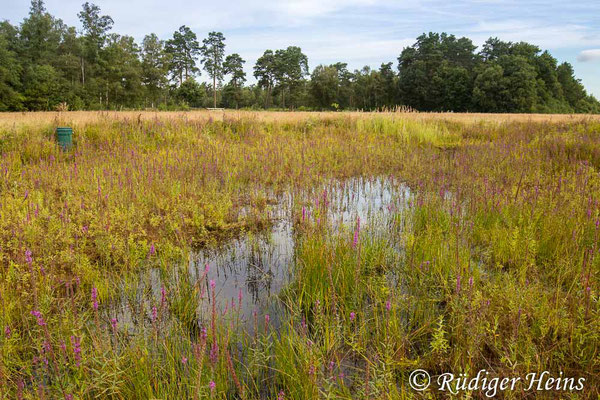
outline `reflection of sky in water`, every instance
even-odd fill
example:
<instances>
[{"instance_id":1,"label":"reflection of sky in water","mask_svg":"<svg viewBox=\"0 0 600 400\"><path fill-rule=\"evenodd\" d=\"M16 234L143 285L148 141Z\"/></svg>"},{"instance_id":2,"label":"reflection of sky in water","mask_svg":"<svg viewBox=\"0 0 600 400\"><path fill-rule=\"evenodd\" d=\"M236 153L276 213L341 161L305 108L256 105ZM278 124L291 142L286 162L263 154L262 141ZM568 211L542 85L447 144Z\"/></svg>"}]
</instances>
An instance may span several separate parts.
<instances>
[{"instance_id":1,"label":"reflection of sky in water","mask_svg":"<svg viewBox=\"0 0 600 400\"><path fill-rule=\"evenodd\" d=\"M210 268L204 284L206 299L208 292L208 280L214 280L218 307L220 314L233 303L236 309L240 307L240 317L248 330L253 329L254 321L253 312L257 312L260 324L264 319L264 314L270 313L272 325L278 326L279 322L278 302L274 301L282 288L289 283L294 267L294 241L292 210L293 200L291 195L284 195L269 211L274 221L270 230L260 233L249 233L218 247L200 250L191 257L188 266L190 281L194 282L204 274L205 266ZM409 200L410 189L399 181L389 178L356 178L343 181L332 181L309 193L302 193L308 218L313 218L315 208L328 204L327 222L338 230L343 226L353 229L359 216L361 221L361 229L371 230L371 234L385 237L389 236L390 218L396 212L404 208ZM159 274L157 269L151 269L149 274L145 273L137 291L139 296L140 290L153 298L150 302L155 303L160 300L163 275ZM198 316L207 318L211 305L205 300ZM124 306L119 317L131 321ZM241 291L242 299L241 307L237 302Z\"/></svg>"},{"instance_id":2,"label":"reflection of sky in water","mask_svg":"<svg viewBox=\"0 0 600 400\"><path fill-rule=\"evenodd\" d=\"M192 279L203 276L206 264L210 268L206 279L215 281L215 289L219 308L224 309L226 304L238 306L238 298L241 291L242 299L240 316L247 323L252 324L253 318L252 314L256 310L261 317L264 313L268 313L274 298L288 281L293 267L294 244L291 221L278 221L269 232L245 236L234 240L216 249L209 249L198 252L190 263L189 269Z\"/></svg>"}]
</instances>

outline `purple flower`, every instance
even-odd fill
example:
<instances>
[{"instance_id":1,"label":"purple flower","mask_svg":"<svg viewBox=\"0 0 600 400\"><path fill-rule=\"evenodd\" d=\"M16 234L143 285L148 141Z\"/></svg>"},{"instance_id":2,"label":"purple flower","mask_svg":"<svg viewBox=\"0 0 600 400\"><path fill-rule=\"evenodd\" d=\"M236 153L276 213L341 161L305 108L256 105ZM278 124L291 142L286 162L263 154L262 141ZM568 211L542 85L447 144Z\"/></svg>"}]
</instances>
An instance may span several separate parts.
<instances>
[{"instance_id":1,"label":"purple flower","mask_svg":"<svg viewBox=\"0 0 600 400\"><path fill-rule=\"evenodd\" d=\"M357 230L359 229L355 230L354 235L353 243L352 247L355 248L357 247L358 243L359 235L359 231Z\"/></svg>"},{"instance_id":2,"label":"purple flower","mask_svg":"<svg viewBox=\"0 0 600 400\"><path fill-rule=\"evenodd\" d=\"M216 387L216 383L215 382L211 380L209 383L209 386L211 393L214 392L214 391Z\"/></svg>"},{"instance_id":3,"label":"purple flower","mask_svg":"<svg viewBox=\"0 0 600 400\"><path fill-rule=\"evenodd\" d=\"M33 260L32 259L32 254L31 250L27 249L25 252L25 258L27 263L31 265Z\"/></svg>"},{"instance_id":4,"label":"purple flower","mask_svg":"<svg viewBox=\"0 0 600 400\"><path fill-rule=\"evenodd\" d=\"M265 326L269 326L268 325L270 321L270 316L271 315L267 314L265 316Z\"/></svg>"},{"instance_id":5,"label":"purple flower","mask_svg":"<svg viewBox=\"0 0 600 400\"><path fill-rule=\"evenodd\" d=\"M116 330L117 328L117 322L118 322L116 318L112 318L111 321L111 325L113 330Z\"/></svg>"},{"instance_id":6,"label":"purple flower","mask_svg":"<svg viewBox=\"0 0 600 400\"><path fill-rule=\"evenodd\" d=\"M97 288L95 287L93 287L91 293L91 299L94 310L97 311L98 309L97 292Z\"/></svg>"},{"instance_id":7,"label":"purple flower","mask_svg":"<svg viewBox=\"0 0 600 400\"><path fill-rule=\"evenodd\" d=\"M205 268L204 271L206 275L209 271L210 267L208 263L205 264Z\"/></svg>"},{"instance_id":8,"label":"purple flower","mask_svg":"<svg viewBox=\"0 0 600 400\"><path fill-rule=\"evenodd\" d=\"M459 274L457 277L456 287L456 291L457 293L460 292L461 286L461 277Z\"/></svg>"},{"instance_id":9,"label":"purple flower","mask_svg":"<svg viewBox=\"0 0 600 400\"><path fill-rule=\"evenodd\" d=\"M163 285L161 288L161 306L165 304L166 300L166 291Z\"/></svg>"},{"instance_id":10,"label":"purple flower","mask_svg":"<svg viewBox=\"0 0 600 400\"><path fill-rule=\"evenodd\" d=\"M11 334L11 330L9 326L7 325L6 324L4 331L6 337L9 338L10 338Z\"/></svg>"},{"instance_id":11,"label":"purple flower","mask_svg":"<svg viewBox=\"0 0 600 400\"><path fill-rule=\"evenodd\" d=\"M277 400L285 400L285 393L282 389L278 394Z\"/></svg>"},{"instance_id":12,"label":"purple flower","mask_svg":"<svg viewBox=\"0 0 600 400\"><path fill-rule=\"evenodd\" d=\"M469 279L469 286L472 290L473 284L473 279L472 275Z\"/></svg>"},{"instance_id":13,"label":"purple flower","mask_svg":"<svg viewBox=\"0 0 600 400\"><path fill-rule=\"evenodd\" d=\"M158 315L158 311L156 306L153 306L152 309L152 322L155 322L157 319Z\"/></svg>"},{"instance_id":14,"label":"purple flower","mask_svg":"<svg viewBox=\"0 0 600 400\"><path fill-rule=\"evenodd\" d=\"M152 243L150 248L149 253L150 256L154 256L156 253L155 247L153 243Z\"/></svg>"},{"instance_id":15,"label":"purple flower","mask_svg":"<svg viewBox=\"0 0 600 400\"><path fill-rule=\"evenodd\" d=\"M214 280L210 280L210 285L211 289L215 289L216 285L216 282Z\"/></svg>"},{"instance_id":16,"label":"purple flower","mask_svg":"<svg viewBox=\"0 0 600 400\"><path fill-rule=\"evenodd\" d=\"M188 360L185 356L182 356L181 363L182 361L182 364L186 365Z\"/></svg>"},{"instance_id":17,"label":"purple flower","mask_svg":"<svg viewBox=\"0 0 600 400\"><path fill-rule=\"evenodd\" d=\"M350 315L350 321L354 321L356 317L356 313L355 312L351 312Z\"/></svg>"},{"instance_id":18,"label":"purple flower","mask_svg":"<svg viewBox=\"0 0 600 400\"><path fill-rule=\"evenodd\" d=\"M75 362L76 362L76 366L80 367L81 357L81 347L80 338L79 338L75 336L71 336L71 343L73 347L73 351Z\"/></svg>"},{"instance_id":19,"label":"purple flower","mask_svg":"<svg viewBox=\"0 0 600 400\"><path fill-rule=\"evenodd\" d=\"M218 361L219 349L218 345L215 340L212 345L211 348L209 355L211 363L214 364Z\"/></svg>"},{"instance_id":20,"label":"purple flower","mask_svg":"<svg viewBox=\"0 0 600 400\"><path fill-rule=\"evenodd\" d=\"M35 310L34 310L30 312L32 313L31 314L36 317L38 325L41 326L45 326L46 324L46 323L43 318L41 313L39 311Z\"/></svg>"},{"instance_id":21,"label":"purple flower","mask_svg":"<svg viewBox=\"0 0 600 400\"><path fill-rule=\"evenodd\" d=\"M390 300L387 300L385 306L386 310L389 312L391 309L391 304Z\"/></svg>"}]
</instances>

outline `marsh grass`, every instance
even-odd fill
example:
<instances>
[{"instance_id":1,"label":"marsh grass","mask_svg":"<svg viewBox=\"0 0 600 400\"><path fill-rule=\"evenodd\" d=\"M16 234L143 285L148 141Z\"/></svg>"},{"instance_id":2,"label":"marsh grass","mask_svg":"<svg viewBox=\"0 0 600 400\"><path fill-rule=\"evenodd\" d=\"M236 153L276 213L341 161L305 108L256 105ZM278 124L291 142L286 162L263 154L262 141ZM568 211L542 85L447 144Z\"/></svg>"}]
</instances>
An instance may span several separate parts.
<instances>
[{"instance_id":1,"label":"marsh grass","mask_svg":"<svg viewBox=\"0 0 600 400\"><path fill-rule=\"evenodd\" d=\"M472 373L484 368L498 376L520 376L545 370L586 378L585 390L574 394L553 391L543 395L597 398L600 384L598 278L600 125L595 119L474 117L336 113L320 114L247 113L214 115L61 114L74 127L75 149L61 153L53 142L54 114L5 116L0 136L0 326L0 398L373 398L420 398L406 383L409 372L422 367L433 373ZM280 316L258 310L248 331L233 299L220 298L214 286L214 270L190 276L186 260L198 249L232 237L258 233L274 224L275 197L293 194L286 206L293 220L294 264L290 283L279 293ZM354 211L336 221L340 199L352 198L352 189L333 189L329 182L346 182L358 176L370 183L385 175L390 201L359 219ZM521 390L501 394L509 399L537 395ZM459 396L484 397L479 391ZM439 397L433 389L422 396Z\"/></svg>"}]
</instances>

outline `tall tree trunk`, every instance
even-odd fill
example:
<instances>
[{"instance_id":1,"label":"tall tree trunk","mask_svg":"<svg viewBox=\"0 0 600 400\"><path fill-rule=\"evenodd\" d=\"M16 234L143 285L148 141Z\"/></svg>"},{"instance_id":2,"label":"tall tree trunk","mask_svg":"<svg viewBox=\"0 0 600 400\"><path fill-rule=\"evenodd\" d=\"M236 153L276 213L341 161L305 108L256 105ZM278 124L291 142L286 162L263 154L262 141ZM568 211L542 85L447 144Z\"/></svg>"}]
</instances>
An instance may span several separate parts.
<instances>
[{"instance_id":1,"label":"tall tree trunk","mask_svg":"<svg viewBox=\"0 0 600 400\"><path fill-rule=\"evenodd\" d=\"M81 63L82 81L82 86L85 86L85 75L84 60L82 56L81 58Z\"/></svg>"},{"instance_id":2,"label":"tall tree trunk","mask_svg":"<svg viewBox=\"0 0 600 400\"><path fill-rule=\"evenodd\" d=\"M270 103L271 91L271 84L269 83L267 87L267 92L265 100L265 108L269 108Z\"/></svg>"},{"instance_id":3,"label":"tall tree trunk","mask_svg":"<svg viewBox=\"0 0 600 400\"><path fill-rule=\"evenodd\" d=\"M213 98L214 102L213 107L216 108L216 75L214 75L213 78Z\"/></svg>"}]
</instances>

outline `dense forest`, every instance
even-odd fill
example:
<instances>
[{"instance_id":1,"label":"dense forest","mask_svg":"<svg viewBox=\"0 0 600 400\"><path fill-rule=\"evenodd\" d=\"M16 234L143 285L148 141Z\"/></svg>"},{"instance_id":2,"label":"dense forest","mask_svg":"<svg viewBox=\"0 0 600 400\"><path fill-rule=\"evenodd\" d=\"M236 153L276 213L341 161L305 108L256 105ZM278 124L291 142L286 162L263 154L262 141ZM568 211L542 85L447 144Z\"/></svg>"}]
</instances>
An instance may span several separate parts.
<instances>
[{"instance_id":1,"label":"dense forest","mask_svg":"<svg viewBox=\"0 0 600 400\"><path fill-rule=\"evenodd\" d=\"M238 54L227 54L224 35L219 32L210 32L202 42L188 26L182 26L164 41L154 34L146 35L140 44L131 37L112 32L113 18L103 14L97 5L85 3L78 15L82 26L81 32L48 13L42 0L32 0L29 14L18 27L6 21L0 22L0 111L38 110L127 109L177 109L193 107L320 109L353 109L372 110L404 106L423 111L582 113L600 113L600 103L585 91L569 63L559 63L550 53L525 42L512 43L491 38L478 50L470 39L447 34L430 33L419 36L413 45L402 50L396 67L392 62L384 63L377 70L367 66L351 72L345 63L318 66L310 72L307 57L298 46L265 51L252 68L257 84L246 85L245 60ZM197 81L203 71L209 79L208 83Z\"/></svg>"}]
</instances>

